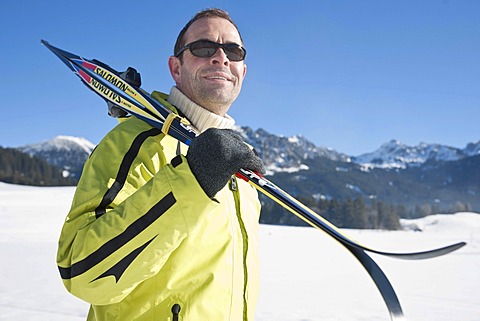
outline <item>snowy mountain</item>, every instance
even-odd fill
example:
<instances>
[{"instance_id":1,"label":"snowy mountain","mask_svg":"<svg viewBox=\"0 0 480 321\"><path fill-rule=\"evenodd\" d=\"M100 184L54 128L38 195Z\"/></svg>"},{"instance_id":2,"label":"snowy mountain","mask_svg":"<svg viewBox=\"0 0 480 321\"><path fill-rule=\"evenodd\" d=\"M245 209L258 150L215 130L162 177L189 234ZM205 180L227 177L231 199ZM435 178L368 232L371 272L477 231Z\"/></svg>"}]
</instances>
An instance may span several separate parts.
<instances>
[{"instance_id":1,"label":"snowy mountain","mask_svg":"<svg viewBox=\"0 0 480 321\"><path fill-rule=\"evenodd\" d=\"M472 156L479 155L480 153L480 141L479 141L475 143L471 143L467 144L466 148L463 150L466 155L468 156Z\"/></svg>"},{"instance_id":2,"label":"snowy mountain","mask_svg":"<svg viewBox=\"0 0 480 321\"><path fill-rule=\"evenodd\" d=\"M366 153L356 157L353 157L353 161L362 165L365 169L374 168L383 168L387 169L398 168L404 169L410 166L418 166L428 161L455 161L463 158L480 154L480 142L468 144L465 149L461 149L444 145L421 143L416 146L408 146L396 140L392 140L384 144L378 149L370 153Z\"/></svg>"},{"instance_id":3,"label":"snowy mountain","mask_svg":"<svg viewBox=\"0 0 480 321\"><path fill-rule=\"evenodd\" d=\"M277 172L285 172L290 173L308 169L305 160L321 157L327 158L332 160L348 162L349 158L347 155L339 153L331 149L327 148L318 147L300 135L291 137L277 136L269 133L263 129L253 130L248 127L237 127L234 129L241 134L246 142L254 147L264 161L269 175L273 175ZM53 139L45 142L25 146L18 148L23 152L46 159L50 163L65 169L65 175L69 175L78 179L85 161L96 146L94 144L83 138L67 136L58 136Z\"/></svg>"},{"instance_id":4,"label":"snowy mountain","mask_svg":"<svg viewBox=\"0 0 480 321\"><path fill-rule=\"evenodd\" d=\"M416 146L410 146L395 140L389 141L373 152L365 153L358 156L350 156L329 148L317 146L301 135L288 137L274 135L262 129L254 130L248 127L236 127L235 130L240 133L246 142L255 148L266 165L268 175L282 172L291 173L309 169L308 160L323 158L338 162L359 164L365 171L373 168L392 169L403 169L413 166L419 166L429 161L455 161L480 154L480 141L468 144L464 149L438 144L421 143ZM43 157L52 164L63 168L66 174L78 179L85 161L94 148L94 144L83 138L67 136L58 136L53 139L45 142L23 146L18 149L31 155Z\"/></svg>"},{"instance_id":5,"label":"snowy mountain","mask_svg":"<svg viewBox=\"0 0 480 321\"><path fill-rule=\"evenodd\" d=\"M46 159L51 164L61 168L64 172L64 177L69 176L76 179L80 177L85 161L93 150L95 146L94 144L83 138L68 136L57 136L51 140L39 143L19 147L18 149L25 153Z\"/></svg>"},{"instance_id":6,"label":"snowy mountain","mask_svg":"<svg viewBox=\"0 0 480 321\"><path fill-rule=\"evenodd\" d=\"M306 160L318 158L325 158L336 161L346 162L350 162L350 157L346 155L329 148L318 147L304 137L300 135L289 137L274 135L262 129L254 130L248 127L237 127L234 129L241 134L246 142L255 148L261 158L264 162L267 169L267 175L272 175L279 172L293 173L302 170L306 170L309 168L306 164Z\"/></svg>"},{"instance_id":7,"label":"snowy mountain","mask_svg":"<svg viewBox=\"0 0 480 321\"><path fill-rule=\"evenodd\" d=\"M463 149L437 144L422 143L416 146L409 146L394 140L382 145L378 150L355 157L348 156L329 148L318 147L301 135L289 137L273 135L262 129L254 130L248 127L237 127L236 129L250 145L254 147L264 161L267 169L267 175L273 182L292 195L314 200L323 199L331 199L345 200L360 197L366 200L377 200L390 204L404 205L410 211L417 207L430 206L432 210L480 210L480 186L478 182L480 178L480 142L469 144ZM59 136L50 141L21 147L21 151L47 159L49 163L56 165L64 170L64 175L75 179L79 178L85 161L95 146L83 138ZM276 213L278 209L272 208L272 213Z\"/></svg>"}]
</instances>

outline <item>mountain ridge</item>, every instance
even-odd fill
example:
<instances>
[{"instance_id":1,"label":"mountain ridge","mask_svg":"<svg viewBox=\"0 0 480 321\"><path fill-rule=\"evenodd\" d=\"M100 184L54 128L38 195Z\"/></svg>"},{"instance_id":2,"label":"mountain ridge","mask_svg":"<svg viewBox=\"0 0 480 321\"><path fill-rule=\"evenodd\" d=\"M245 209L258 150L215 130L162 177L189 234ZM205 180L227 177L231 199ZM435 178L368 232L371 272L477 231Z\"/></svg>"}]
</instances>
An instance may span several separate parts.
<instances>
[{"instance_id":1,"label":"mountain ridge","mask_svg":"<svg viewBox=\"0 0 480 321\"><path fill-rule=\"evenodd\" d=\"M418 166L430 161L455 161L480 154L480 141L467 143L464 149L443 144L421 142L414 146L404 144L397 140L393 139L381 145L378 149L355 156L339 152L332 148L317 146L302 135L286 136L272 134L261 128L254 130L249 127L237 125L234 129L240 134L247 143L254 147L265 162L270 175L279 172L295 172L309 169L304 160L323 157L336 161L348 163L352 162L363 166L365 170L374 168L395 169L404 169L410 166ZM86 138L62 135L58 135L52 139L42 142L25 145L16 148L28 154L39 156L48 159L50 153L58 151L76 153L80 154L82 159L86 159L96 146ZM50 162L55 165L60 165L60 161L54 161L55 157L51 157Z\"/></svg>"},{"instance_id":2,"label":"mountain ridge","mask_svg":"<svg viewBox=\"0 0 480 321\"><path fill-rule=\"evenodd\" d=\"M480 210L480 185L475 181L480 163L480 141L468 143L464 149L445 145L421 143L415 146L408 146L396 140L392 140L380 146L377 150L354 157L338 152L331 148L319 147L301 135L288 137L275 135L261 129L254 130L248 127L235 127L236 131L255 149L263 160L267 169L266 177L292 195L316 202L321 200L362 198L368 201L380 200L392 204L400 204L410 209L427 204L432 208L450 209L456 207ZM24 146L19 149L35 156L44 158L61 168L73 178L78 180L85 161L95 146L82 138L58 136L51 141Z\"/></svg>"},{"instance_id":3,"label":"mountain ridge","mask_svg":"<svg viewBox=\"0 0 480 321\"><path fill-rule=\"evenodd\" d=\"M69 176L77 180L79 179L85 162L95 147L96 145L84 138L71 136L59 135L50 140L45 141L38 143L31 144L19 147L18 150L30 155L42 158L51 164L61 168L64 172L64 176Z\"/></svg>"},{"instance_id":4,"label":"mountain ridge","mask_svg":"<svg viewBox=\"0 0 480 321\"><path fill-rule=\"evenodd\" d=\"M415 146L410 146L402 143L397 140L392 140L383 144L376 150L372 152L362 154L356 157L353 157L353 161L362 165L368 168L405 168L409 166L417 166L431 160L438 161L455 161L467 157L474 156L480 153L480 140L476 143L470 143L463 149L440 144L431 144L422 142Z\"/></svg>"}]
</instances>

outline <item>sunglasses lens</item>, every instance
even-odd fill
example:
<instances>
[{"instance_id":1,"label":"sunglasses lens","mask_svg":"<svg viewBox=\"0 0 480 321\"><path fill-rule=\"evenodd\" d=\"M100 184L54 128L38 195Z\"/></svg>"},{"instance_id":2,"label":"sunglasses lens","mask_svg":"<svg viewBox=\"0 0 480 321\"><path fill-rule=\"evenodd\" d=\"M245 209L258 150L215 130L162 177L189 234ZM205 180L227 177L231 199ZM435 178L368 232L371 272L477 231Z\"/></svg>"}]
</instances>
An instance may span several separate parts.
<instances>
[{"instance_id":1,"label":"sunglasses lens","mask_svg":"<svg viewBox=\"0 0 480 321\"><path fill-rule=\"evenodd\" d=\"M218 48L218 47L215 43L211 42L203 41L199 41L192 43L190 46L190 50L192 54L198 57L210 57L214 55Z\"/></svg>"},{"instance_id":2,"label":"sunglasses lens","mask_svg":"<svg viewBox=\"0 0 480 321\"><path fill-rule=\"evenodd\" d=\"M225 46L225 52L229 60L234 61L240 61L244 59L246 54L245 50L240 46L235 44L229 44Z\"/></svg>"},{"instance_id":3,"label":"sunglasses lens","mask_svg":"<svg viewBox=\"0 0 480 321\"><path fill-rule=\"evenodd\" d=\"M245 50L240 46L236 44L231 44L221 45L214 42L206 41L198 41L190 44L190 50L193 55L204 58L213 56L220 47L223 47L226 55L229 60L234 61L240 61L244 59L246 54Z\"/></svg>"}]
</instances>

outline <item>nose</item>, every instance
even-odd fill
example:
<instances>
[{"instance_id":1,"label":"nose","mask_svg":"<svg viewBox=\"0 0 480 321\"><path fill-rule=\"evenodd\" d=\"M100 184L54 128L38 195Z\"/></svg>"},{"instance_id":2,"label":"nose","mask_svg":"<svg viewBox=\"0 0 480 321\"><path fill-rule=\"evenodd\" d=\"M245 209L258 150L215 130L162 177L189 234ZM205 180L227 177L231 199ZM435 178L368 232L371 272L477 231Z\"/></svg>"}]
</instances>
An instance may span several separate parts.
<instances>
[{"instance_id":1,"label":"nose","mask_svg":"<svg viewBox=\"0 0 480 321\"><path fill-rule=\"evenodd\" d=\"M214 64L222 64L226 66L230 63L230 61L226 55L223 48L218 48L214 55L210 57L211 63Z\"/></svg>"}]
</instances>

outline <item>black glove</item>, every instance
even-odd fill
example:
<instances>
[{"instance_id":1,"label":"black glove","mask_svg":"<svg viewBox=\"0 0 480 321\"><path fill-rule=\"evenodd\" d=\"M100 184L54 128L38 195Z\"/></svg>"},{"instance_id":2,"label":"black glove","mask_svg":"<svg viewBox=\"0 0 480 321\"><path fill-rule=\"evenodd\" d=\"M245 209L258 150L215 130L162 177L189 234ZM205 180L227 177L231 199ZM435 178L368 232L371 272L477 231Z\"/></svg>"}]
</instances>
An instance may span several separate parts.
<instances>
[{"instance_id":1,"label":"black glove","mask_svg":"<svg viewBox=\"0 0 480 321\"><path fill-rule=\"evenodd\" d=\"M240 135L229 129L218 129L212 128L207 130L192 140L188 151L186 157L190 167L199 184L210 198L213 198L217 192L223 188L234 173L235 174L241 168L248 169L257 172L264 173L265 171L262 160L244 143Z\"/></svg>"},{"instance_id":2,"label":"black glove","mask_svg":"<svg viewBox=\"0 0 480 321\"><path fill-rule=\"evenodd\" d=\"M128 67L126 71L122 72L119 76L129 84L138 87L142 86L141 85L141 75L134 68L130 67ZM113 117L117 118L122 117L124 117L128 114L124 110L109 101L107 101L108 110L108 114Z\"/></svg>"}]
</instances>

